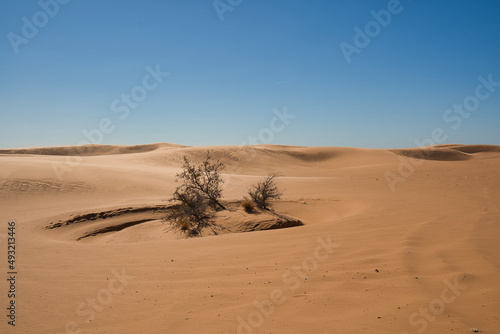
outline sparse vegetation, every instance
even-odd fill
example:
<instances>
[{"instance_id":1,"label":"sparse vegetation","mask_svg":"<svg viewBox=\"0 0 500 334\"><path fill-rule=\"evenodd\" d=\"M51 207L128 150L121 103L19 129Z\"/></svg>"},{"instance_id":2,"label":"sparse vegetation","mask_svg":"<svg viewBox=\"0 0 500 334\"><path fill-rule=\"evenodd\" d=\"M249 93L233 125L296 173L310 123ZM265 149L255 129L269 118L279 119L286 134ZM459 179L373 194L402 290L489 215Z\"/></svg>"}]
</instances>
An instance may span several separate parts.
<instances>
[{"instance_id":1,"label":"sparse vegetation","mask_svg":"<svg viewBox=\"0 0 500 334\"><path fill-rule=\"evenodd\" d=\"M205 198L195 191L182 189L183 190L176 189L171 200L175 200L181 203L175 206L174 206L167 216L167 219L171 222L173 226L178 228L186 232L191 235L197 235L201 230L204 227L209 223L210 216L208 210L209 209L208 202Z\"/></svg>"},{"instance_id":2,"label":"sparse vegetation","mask_svg":"<svg viewBox=\"0 0 500 334\"><path fill-rule=\"evenodd\" d=\"M210 226L211 220L210 207L215 210L220 209L225 209L225 207L220 201L222 194L222 186L223 182L220 173L225 166L219 161L213 162L209 151L204 161L198 165L193 165L187 157L184 157L183 171L176 175L176 182L182 182L175 190L171 200L180 203L173 208L167 217L174 227L178 228L190 235L199 235L201 231L204 227Z\"/></svg>"},{"instance_id":3,"label":"sparse vegetation","mask_svg":"<svg viewBox=\"0 0 500 334\"><path fill-rule=\"evenodd\" d=\"M208 151L206 157L200 164L194 164L185 156L182 168L182 172L176 175L176 181L181 183L175 190L170 200L179 203L172 208L167 217L173 226L191 236L199 235L205 227L209 227L213 229L215 223L213 219L214 211L227 209L221 202L223 181L221 177L221 172L224 168L224 164L219 160L213 158ZM255 212L257 206L260 209L268 210L271 200L281 198L282 192L277 186L276 179L279 175L276 173L272 173L248 189L248 194L250 198L245 197L241 204L241 206L245 212L250 213Z\"/></svg>"},{"instance_id":4,"label":"sparse vegetation","mask_svg":"<svg viewBox=\"0 0 500 334\"><path fill-rule=\"evenodd\" d=\"M188 231L190 229L191 225L190 221L185 217L181 217L177 222L177 223L179 227L182 231Z\"/></svg>"},{"instance_id":5,"label":"sparse vegetation","mask_svg":"<svg viewBox=\"0 0 500 334\"><path fill-rule=\"evenodd\" d=\"M218 160L213 161L209 151L203 162L196 166L191 164L190 160L186 157L184 157L183 171L179 174L176 175L176 182L183 182L180 186L176 188L176 193L195 192L204 197L208 200L210 205L215 209L227 209L220 202L222 195L222 185L224 182L221 177L220 173L224 168L224 164Z\"/></svg>"},{"instance_id":6,"label":"sparse vegetation","mask_svg":"<svg viewBox=\"0 0 500 334\"><path fill-rule=\"evenodd\" d=\"M280 199L282 195L282 191L279 190L276 183L276 179L279 175L275 173L270 173L267 177L260 181L256 184L251 186L252 187L248 189L248 193L251 198L259 208L267 210L270 204L270 200L275 199Z\"/></svg>"},{"instance_id":7,"label":"sparse vegetation","mask_svg":"<svg viewBox=\"0 0 500 334\"><path fill-rule=\"evenodd\" d=\"M256 207L255 208L255 203L251 200L247 198L245 198L241 203L241 207L243 208L245 212L249 213L253 213L254 212Z\"/></svg>"}]
</instances>

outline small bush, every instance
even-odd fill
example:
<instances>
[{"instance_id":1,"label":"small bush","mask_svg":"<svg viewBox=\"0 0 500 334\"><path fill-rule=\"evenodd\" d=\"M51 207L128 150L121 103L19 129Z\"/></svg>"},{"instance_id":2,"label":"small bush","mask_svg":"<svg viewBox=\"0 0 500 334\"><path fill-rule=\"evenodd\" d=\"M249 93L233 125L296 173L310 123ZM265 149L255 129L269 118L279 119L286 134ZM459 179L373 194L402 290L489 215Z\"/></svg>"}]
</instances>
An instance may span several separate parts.
<instances>
[{"instance_id":1,"label":"small bush","mask_svg":"<svg viewBox=\"0 0 500 334\"><path fill-rule=\"evenodd\" d=\"M269 205L270 200L275 199L281 198L282 192L278 188L275 180L279 175L275 173L270 173L266 178L254 185L248 189L248 193L251 198L259 208L267 210Z\"/></svg>"},{"instance_id":2,"label":"small bush","mask_svg":"<svg viewBox=\"0 0 500 334\"><path fill-rule=\"evenodd\" d=\"M207 199L194 190L178 191L176 190L172 199L180 203L173 207L167 216L167 218L173 226L178 228L190 235L198 235L202 228L208 225L210 221L210 215L208 211L209 206Z\"/></svg>"},{"instance_id":3,"label":"small bush","mask_svg":"<svg viewBox=\"0 0 500 334\"><path fill-rule=\"evenodd\" d=\"M225 209L224 205L220 202L222 191L222 187L223 181L221 177L221 172L224 167L223 163L218 160L213 161L208 151L204 161L197 165L193 165L187 157L184 157L183 171L176 175L176 181L181 183L175 190L170 200L178 203L169 213L166 217L174 227L179 229L191 236L200 235L203 228L210 227L213 223L211 219L212 214L210 208L214 210Z\"/></svg>"},{"instance_id":4,"label":"small bush","mask_svg":"<svg viewBox=\"0 0 500 334\"><path fill-rule=\"evenodd\" d=\"M183 171L176 175L176 182L180 182L182 184L176 188L176 192L181 192L194 191L206 198L213 209L226 209L224 205L220 202L222 195L222 185L224 182L221 176L221 172L224 168L224 164L219 160L213 161L209 151L204 161L197 165L192 165L190 160L186 157L184 157Z\"/></svg>"},{"instance_id":5,"label":"small bush","mask_svg":"<svg viewBox=\"0 0 500 334\"><path fill-rule=\"evenodd\" d=\"M254 212L255 210L255 204L252 200L245 198L241 203L241 205L245 212L250 213Z\"/></svg>"},{"instance_id":6,"label":"small bush","mask_svg":"<svg viewBox=\"0 0 500 334\"><path fill-rule=\"evenodd\" d=\"M188 218L182 217L184 218L181 218L176 222L179 227L182 231L186 231L190 229L191 223Z\"/></svg>"}]
</instances>

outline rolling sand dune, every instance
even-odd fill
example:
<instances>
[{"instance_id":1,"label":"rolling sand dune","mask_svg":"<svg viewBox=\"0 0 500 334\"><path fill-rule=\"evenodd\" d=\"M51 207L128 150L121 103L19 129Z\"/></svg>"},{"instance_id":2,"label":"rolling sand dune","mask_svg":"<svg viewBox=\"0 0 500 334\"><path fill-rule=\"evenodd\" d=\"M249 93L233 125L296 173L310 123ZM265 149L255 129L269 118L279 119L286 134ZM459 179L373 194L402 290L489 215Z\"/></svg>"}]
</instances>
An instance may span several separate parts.
<instances>
[{"instance_id":1,"label":"rolling sand dune","mask_svg":"<svg viewBox=\"0 0 500 334\"><path fill-rule=\"evenodd\" d=\"M417 159L449 161L458 161L471 159L473 154L484 153L492 153L490 152L500 153L500 147L489 145L437 145L433 147L414 149L408 149L390 150L394 153L404 156Z\"/></svg>"},{"instance_id":2,"label":"rolling sand dune","mask_svg":"<svg viewBox=\"0 0 500 334\"><path fill-rule=\"evenodd\" d=\"M184 147L180 145L161 143L159 144L140 145L130 146L106 145L91 145L71 146L55 147L39 148L17 149L6 149L0 150L0 154L36 155L68 156L87 156L104 155L125 154L149 152L161 148Z\"/></svg>"},{"instance_id":3,"label":"rolling sand dune","mask_svg":"<svg viewBox=\"0 0 500 334\"><path fill-rule=\"evenodd\" d=\"M189 147L170 144L64 147L0 150L0 209L2 258L6 263L7 222L16 221L17 264L16 327L8 326L3 314L0 333L107 333L471 333L475 327L482 333L500 334L500 147L484 145L444 145L414 149L383 150L328 147L256 146ZM204 237L187 238L164 219L172 204L168 200L176 186L175 176L181 169L184 156L200 162L208 152L225 162L223 196L229 210L216 214L217 229L203 232ZM273 212L244 213L239 204L249 186L271 171L280 173L279 184L285 191L282 200L273 203ZM0 301L6 315L8 283L5 279L0 282Z\"/></svg>"},{"instance_id":4,"label":"rolling sand dune","mask_svg":"<svg viewBox=\"0 0 500 334\"><path fill-rule=\"evenodd\" d=\"M460 151L448 148L434 148L432 149L411 149L391 150L395 153L407 157L418 159L430 160L445 161L459 161L471 159L471 155Z\"/></svg>"}]
</instances>

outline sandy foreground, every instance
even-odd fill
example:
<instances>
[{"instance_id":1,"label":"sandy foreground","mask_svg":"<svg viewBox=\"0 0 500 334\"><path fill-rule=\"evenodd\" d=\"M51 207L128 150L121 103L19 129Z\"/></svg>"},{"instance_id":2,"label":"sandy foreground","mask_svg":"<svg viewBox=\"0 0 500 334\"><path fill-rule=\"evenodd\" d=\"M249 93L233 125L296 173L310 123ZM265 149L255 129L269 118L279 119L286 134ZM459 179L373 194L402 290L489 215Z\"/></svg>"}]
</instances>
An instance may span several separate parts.
<instances>
[{"instance_id":1,"label":"sandy foreground","mask_svg":"<svg viewBox=\"0 0 500 334\"><path fill-rule=\"evenodd\" d=\"M186 147L167 143L136 146L95 146L79 149L68 147L0 151L0 255L2 278L0 285L1 333L406 333L500 333L500 146L443 145L425 149L385 150L325 147L313 148L282 146L248 146ZM244 233L229 233L190 239L180 238L163 219L162 207L167 206L185 155L198 162L209 150L226 163L224 201L232 204L233 214L224 218L230 225L240 209L238 204L249 186L271 171L281 172L280 184L285 190L284 197L273 205L274 211L301 219L303 226ZM8 325L9 290L7 248L9 222L16 222L15 327ZM89 218L70 224L47 228L82 216ZM105 225L101 232L80 238Z\"/></svg>"}]
</instances>

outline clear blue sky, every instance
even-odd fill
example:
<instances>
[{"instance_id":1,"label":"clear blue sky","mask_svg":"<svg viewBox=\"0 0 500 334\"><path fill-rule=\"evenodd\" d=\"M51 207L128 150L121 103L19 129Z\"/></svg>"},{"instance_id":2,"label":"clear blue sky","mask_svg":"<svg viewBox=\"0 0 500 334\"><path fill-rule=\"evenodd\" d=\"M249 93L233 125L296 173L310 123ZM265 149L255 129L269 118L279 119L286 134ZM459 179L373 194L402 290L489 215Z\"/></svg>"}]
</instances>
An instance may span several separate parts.
<instances>
[{"instance_id":1,"label":"clear blue sky","mask_svg":"<svg viewBox=\"0 0 500 334\"><path fill-rule=\"evenodd\" d=\"M474 97L480 76L500 83L500 0L402 0L397 8L391 1L271 0L232 0L233 6L222 14L215 9L212 0L121 0L73 0L54 8L54 0L42 0L53 17L45 13L37 0L3 0L0 4L0 147L5 148L65 145L76 145L86 138L81 131L97 129L102 119L108 119L113 130L102 134L102 143L126 145L165 142L193 145L240 144L252 135L260 143L318 146L335 146L391 148L418 146L415 141L430 138L434 129L443 128L447 143L500 144L500 86L479 90L483 100ZM369 45L358 48L348 64L340 46L342 42L355 46L355 27L365 30L367 23L372 37ZM136 96L146 90L147 96L124 118L122 94L130 94L135 87ZM161 72L170 72L156 88L151 88L155 82L149 77L149 91L142 87L148 66L153 69L159 64ZM390 24L376 25L370 11L388 10L388 6L399 13L392 13ZM282 110L297 116L285 126L274 120L273 109ZM446 110L465 101L472 110L467 119L456 112L446 114ZM40 26L36 33L28 27L35 22ZM275 130L270 138L270 122Z\"/></svg>"}]
</instances>

